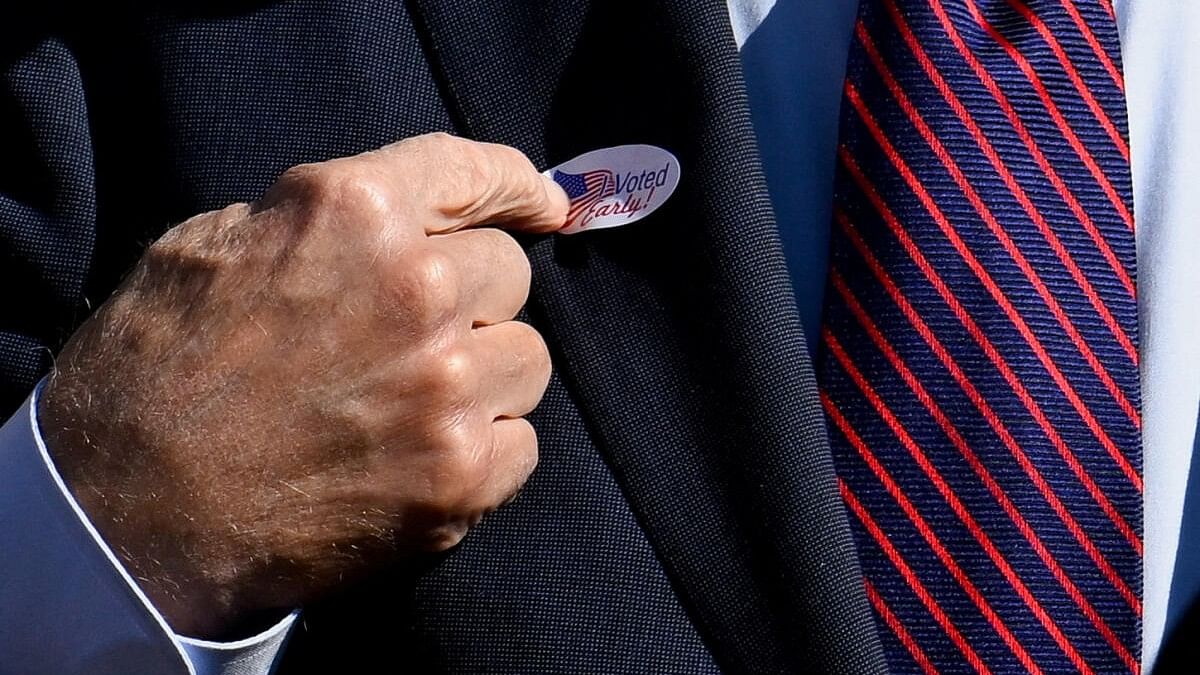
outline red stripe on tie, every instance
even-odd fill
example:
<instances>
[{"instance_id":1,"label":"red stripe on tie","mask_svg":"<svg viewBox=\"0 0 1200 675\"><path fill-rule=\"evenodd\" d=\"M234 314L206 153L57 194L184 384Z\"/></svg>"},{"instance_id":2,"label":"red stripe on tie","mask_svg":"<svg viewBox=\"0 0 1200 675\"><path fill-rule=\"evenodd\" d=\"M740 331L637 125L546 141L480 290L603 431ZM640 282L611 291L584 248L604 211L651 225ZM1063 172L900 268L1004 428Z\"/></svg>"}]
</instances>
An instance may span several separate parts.
<instances>
[{"instance_id":1,"label":"red stripe on tie","mask_svg":"<svg viewBox=\"0 0 1200 675\"><path fill-rule=\"evenodd\" d=\"M1125 81L1122 73L1100 44L1094 32L1079 13L1072 0L1061 0L1061 3L1072 19L1098 59L1106 70L1121 93L1125 94Z\"/></svg>"},{"instance_id":2,"label":"red stripe on tie","mask_svg":"<svg viewBox=\"0 0 1200 675\"><path fill-rule=\"evenodd\" d=\"M1128 142L1116 128L1108 114L1103 110L1088 87L1084 84L1077 70L1043 20L1033 12L1020 0L1008 0L1008 4L1032 24L1055 55L1066 74L1097 120L1105 130L1125 161L1130 162L1130 154Z\"/></svg>"},{"instance_id":3,"label":"red stripe on tie","mask_svg":"<svg viewBox=\"0 0 1200 675\"><path fill-rule=\"evenodd\" d=\"M1025 340L1045 369L1068 399L1079 415L1113 460L1139 492L1143 491L1141 476L1111 439L1079 396L1074 387L1061 371L1016 309L1000 289L986 269L970 250L920 181L890 141L871 113L865 106L851 83L847 80L845 90L853 106L895 168L899 172L943 233Z\"/></svg>"},{"instance_id":4,"label":"red stripe on tie","mask_svg":"<svg viewBox=\"0 0 1200 675\"><path fill-rule=\"evenodd\" d=\"M856 28L856 32L865 51L901 107L975 209L1023 272L1093 370L1136 428L1142 426L1140 413L1114 381L1042 280L968 180L958 164L930 128L893 76L876 47L861 20ZM1047 223L1030 203L1027 210L1042 234L1111 331L1123 346L1135 365L1139 362L1136 349ZM1003 174L1008 170L997 156L993 165Z\"/></svg>"},{"instance_id":5,"label":"red stripe on tie","mask_svg":"<svg viewBox=\"0 0 1200 675\"><path fill-rule=\"evenodd\" d=\"M1131 298L1136 298L1135 284L1129 273L1117 258L1109 243L1098 230L1087 212L1046 157L1025 125L996 83L957 36L952 35L960 52L967 58L978 77L996 101L1030 154L1092 240ZM900 12L894 0L885 0L889 15L922 68L975 138L994 165L1003 165L992 145L935 66ZM1020 192L1019 200L1025 194L1006 166L1004 170L1006 184L1015 185ZM1037 211L1026 196L1021 203L1029 202L1026 211ZM1121 345L1129 352L1129 347L1124 346L1127 339ZM1135 348L1133 358L1138 358Z\"/></svg>"},{"instance_id":6,"label":"red stripe on tie","mask_svg":"<svg viewBox=\"0 0 1200 675\"><path fill-rule=\"evenodd\" d=\"M940 473L851 360L834 335L827 328L821 333L824 343L844 369L929 479L976 541L1060 648L1081 672L1090 672L1085 661L1040 604L948 484ZM880 477L890 494L895 488L898 502L903 495L873 454L869 459L864 457L873 470L886 472ZM1019 646L1014 635L1011 647L1028 671L1031 666L1024 661L1031 658L1025 652L1016 652ZM910 510L902 505L907 515Z\"/></svg>"},{"instance_id":7,"label":"red stripe on tie","mask_svg":"<svg viewBox=\"0 0 1200 675\"><path fill-rule=\"evenodd\" d=\"M911 258L1000 372L1076 476L1085 488L1138 554L1142 554L1142 540L1085 470L1050 422L1035 400L976 323L925 258L844 146L838 151L841 161L870 200Z\"/></svg>"},{"instance_id":8,"label":"red stripe on tie","mask_svg":"<svg viewBox=\"0 0 1200 675\"><path fill-rule=\"evenodd\" d=\"M990 670L951 621L946 613L928 591L894 546L872 518L844 480L839 479L839 488L843 499L867 530L872 537L921 601L934 619L958 648L977 673L990 675Z\"/></svg>"},{"instance_id":9,"label":"red stripe on tie","mask_svg":"<svg viewBox=\"0 0 1200 675\"><path fill-rule=\"evenodd\" d=\"M826 393L822 391L821 399L827 413L879 479L887 491L898 504L946 568L993 628L1025 668L1026 672L1041 673L1040 669L983 595L961 568L908 498L869 448L849 423ZM1084 672L1091 673L1081 658L1076 665Z\"/></svg>"},{"instance_id":10,"label":"red stripe on tie","mask_svg":"<svg viewBox=\"0 0 1200 675\"><path fill-rule=\"evenodd\" d=\"M835 268L831 273L831 280L835 289L845 302L859 324L917 397L970 466L1055 578L1084 614L1127 665L1137 661L1058 563L1036 534L1031 526L923 385L887 340L852 293L841 274ZM997 424L993 428L1056 512L1066 513L1065 507L1059 502L1042 477L996 416L969 383L963 388L988 422ZM1098 565L1110 581L1116 579L1115 587L1136 614L1141 614L1141 604L1138 598L1102 557ZM961 384L966 378L924 323L912 325L922 336L937 343L937 355ZM1098 556L1099 552L1072 518L1068 528L1078 539L1086 539L1085 551ZM911 307L905 299L901 310L908 318ZM872 254L868 264L874 270L877 262Z\"/></svg>"},{"instance_id":11,"label":"red stripe on tie","mask_svg":"<svg viewBox=\"0 0 1200 675\"><path fill-rule=\"evenodd\" d=\"M926 675L937 675L937 671L929 658L896 615L892 611L870 581L864 578L864 585L869 600L885 622L913 657Z\"/></svg>"},{"instance_id":12,"label":"red stripe on tie","mask_svg":"<svg viewBox=\"0 0 1200 675\"><path fill-rule=\"evenodd\" d=\"M1119 196L1108 177L1100 168L1068 123L1028 60L983 16L974 0L966 0L966 7L980 27L984 29L1005 51L1023 73L1034 89L1051 118L1077 155L1085 165L1129 229L1133 230L1133 216L1124 200ZM930 0L931 5L953 40L959 35L942 6L941 0ZM1007 99L1002 105L1008 105Z\"/></svg>"},{"instance_id":13,"label":"red stripe on tie","mask_svg":"<svg viewBox=\"0 0 1200 675\"><path fill-rule=\"evenodd\" d=\"M1137 615L1142 615L1141 599L1128 586L1095 545L1091 538L1073 517L990 405L906 298L887 273L843 212L839 209L834 213L840 227L909 322L935 354L1013 456L1039 492L1107 579L1119 592ZM989 343L980 344L994 364L1001 359ZM1054 435L1056 447L1062 451L1065 446L1052 427L1048 430L1043 426L1043 430Z\"/></svg>"}]
</instances>

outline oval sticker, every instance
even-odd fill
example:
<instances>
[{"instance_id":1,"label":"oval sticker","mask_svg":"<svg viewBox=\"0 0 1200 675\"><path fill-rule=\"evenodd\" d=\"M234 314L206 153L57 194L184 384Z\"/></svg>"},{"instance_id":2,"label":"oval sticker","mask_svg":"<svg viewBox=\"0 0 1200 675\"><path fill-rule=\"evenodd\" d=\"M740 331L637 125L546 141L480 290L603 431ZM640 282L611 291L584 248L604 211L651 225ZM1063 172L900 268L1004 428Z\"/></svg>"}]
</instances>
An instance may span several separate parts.
<instances>
[{"instance_id":1,"label":"oval sticker","mask_svg":"<svg viewBox=\"0 0 1200 675\"><path fill-rule=\"evenodd\" d=\"M670 152L658 147L647 145L624 145L587 152L544 173L563 187L570 199L570 207L566 225L559 232L567 234L622 226L644 218L666 202L678 185L680 174L679 162Z\"/></svg>"}]
</instances>

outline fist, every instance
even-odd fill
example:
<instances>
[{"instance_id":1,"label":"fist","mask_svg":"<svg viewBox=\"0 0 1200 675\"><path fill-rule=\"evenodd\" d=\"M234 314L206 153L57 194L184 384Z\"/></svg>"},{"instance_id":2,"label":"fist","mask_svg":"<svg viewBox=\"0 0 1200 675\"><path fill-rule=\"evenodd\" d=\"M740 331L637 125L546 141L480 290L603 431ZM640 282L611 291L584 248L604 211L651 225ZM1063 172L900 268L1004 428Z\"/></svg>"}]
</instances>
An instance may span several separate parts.
<instances>
[{"instance_id":1,"label":"fist","mask_svg":"<svg viewBox=\"0 0 1200 675\"><path fill-rule=\"evenodd\" d=\"M514 149L434 135L410 139L366 154L288 169L260 201L200 215L172 229L151 246L125 283L68 342L40 399L39 419L55 462L88 515L177 632L203 637L217 635L248 611L293 607L401 556L453 546L483 516L513 496L537 463L534 429L522 417L538 404L551 374L547 348L534 328L512 320L527 299L531 272L521 247L498 227L546 233L563 226L568 204L562 190Z\"/></svg>"}]
</instances>

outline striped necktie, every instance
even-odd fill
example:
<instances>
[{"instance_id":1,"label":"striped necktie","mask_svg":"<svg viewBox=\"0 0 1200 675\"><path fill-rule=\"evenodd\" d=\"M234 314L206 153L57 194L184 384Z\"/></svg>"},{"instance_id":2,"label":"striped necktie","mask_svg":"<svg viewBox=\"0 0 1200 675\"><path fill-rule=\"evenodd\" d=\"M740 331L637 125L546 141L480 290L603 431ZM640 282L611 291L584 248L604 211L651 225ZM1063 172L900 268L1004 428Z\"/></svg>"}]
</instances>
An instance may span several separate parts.
<instances>
[{"instance_id":1,"label":"striped necktie","mask_svg":"<svg viewBox=\"0 0 1200 675\"><path fill-rule=\"evenodd\" d=\"M1106 0L861 0L844 89L829 280L820 348L821 391L841 489L860 551L866 587L892 669L901 672L1106 672L1140 670L1142 485L1133 220L1124 90L1113 9Z\"/></svg>"}]
</instances>

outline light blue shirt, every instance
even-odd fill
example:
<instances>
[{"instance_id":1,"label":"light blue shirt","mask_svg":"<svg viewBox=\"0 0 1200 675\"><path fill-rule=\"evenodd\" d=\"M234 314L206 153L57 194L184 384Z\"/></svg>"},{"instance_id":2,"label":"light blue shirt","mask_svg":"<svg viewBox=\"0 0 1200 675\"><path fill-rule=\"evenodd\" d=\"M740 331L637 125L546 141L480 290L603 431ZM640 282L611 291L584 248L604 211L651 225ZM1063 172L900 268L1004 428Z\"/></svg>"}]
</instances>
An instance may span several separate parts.
<instances>
[{"instance_id":1,"label":"light blue shirt","mask_svg":"<svg viewBox=\"0 0 1200 675\"><path fill-rule=\"evenodd\" d=\"M1130 119L1139 261L1145 479L1144 665L1150 671L1168 625L1169 608L1185 607L1200 591L1200 575L1174 574L1200 397L1200 237L1193 215L1200 212L1200 39L1200 4L1187 0L1115 0L1121 27ZM210 643L175 635L90 523L55 470L39 434L32 399L0 429L0 655L0 675L31 673L254 675L271 672L297 616L293 614L258 636L236 643ZM811 263L792 271L802 317L811 332L818 326L824 279L838 106L847 45L858 0L778 0L727 0L739 49L767 22L787 22L791 39L774 44L766 62L750 48L745 49L755 121L761 135L768 128L773 141L762 146L785 247L806 252ZM781 184L768 167L784 163L793 167L793 182Z\"/></svg>"}]
</instances>

